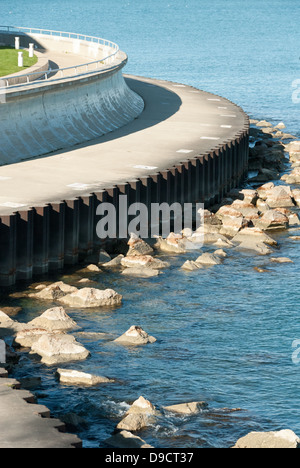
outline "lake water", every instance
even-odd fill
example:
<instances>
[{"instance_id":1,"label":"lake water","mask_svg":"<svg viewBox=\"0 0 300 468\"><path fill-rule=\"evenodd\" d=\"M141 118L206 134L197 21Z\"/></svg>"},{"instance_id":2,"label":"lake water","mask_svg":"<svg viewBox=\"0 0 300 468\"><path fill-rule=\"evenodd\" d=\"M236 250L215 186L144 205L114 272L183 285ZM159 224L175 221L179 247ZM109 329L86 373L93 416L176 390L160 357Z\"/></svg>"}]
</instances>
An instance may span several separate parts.
<instances>
[{"instance_id":1,"label":"lake water","mask_svg":"<svg viewBox=\"0 0 300 468\"><path fill-rule=\"evenodd\" d=\"M91 357L84 362L62 366L117 378L117 383L89 389L61 386L54 377L56 368L44 366L25 352L14 377L40 376L43 382L38 390L39 402L46 405L57 418L72 411L86 420L87 426L77 433L87 447L102 447L129 405L142 394L159 408L180 402L206 400L209 409L194 417L175 417L165 413L149 428L139 435L155 447L176 448L229 447L240 437L253 430L276 430L288 428L300 435L299 403L300 367L292 362L292 342L300 337L299 302L299 243L282 234L279 238L282 255L292 257L294 264L270 265L268 258L231 252L223 265L193 273L184 273L179 267L189 258L195 258L196 253L167 258L172 267L156 279L133 281L116 273L106 273L94 277L100 288L112 287L124 296L124 303L119 309L90 312L76 310L70 313L83 331L109 333L101 339L79 335L77 339L91 351ZM299 104L292 101L293 81L300 79L299 60L299 23L300 3L290 0L271 0L246 2L238 0L159 0L103 1L11 0L1 3L1 24L69 31L104 37L118 43L129 56L126 73L185 83L223 96L239 104L253 117L267 119L274 123L285 122L288 132L299 136ZM156 344L132 349L126 348L111 342L135 323L157 338ZM32 319L43 310L31 300L6 300L5 305L21 305L24 309L17 319L23 322ZM267 266L270 271L262 275L253 270L254 266ZM229 412L223 408L242 408L240 412Z\"/></svg>"}]
</instances>

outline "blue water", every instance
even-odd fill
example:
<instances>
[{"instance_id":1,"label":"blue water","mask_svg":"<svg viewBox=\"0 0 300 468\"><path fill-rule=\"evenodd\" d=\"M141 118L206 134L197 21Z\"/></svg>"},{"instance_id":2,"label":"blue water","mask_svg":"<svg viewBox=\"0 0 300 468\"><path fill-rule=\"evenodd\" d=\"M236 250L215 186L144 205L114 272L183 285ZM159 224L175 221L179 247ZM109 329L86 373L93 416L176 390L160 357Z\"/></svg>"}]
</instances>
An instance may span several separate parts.
<instances>
[{"instance_id":1,"label":"blue water","mask_svg":"<svg viewBox=\"0 0 300 468\"><path fill-rule=\"evenodd\" d=\"M132 401L142 395L158 407L185 401L206 400L209 406L207 411L192 417L175 417L165 413L151 428L139 434L153 446L170 448L227 447L251 430L273 430L290 428L300 435L299 405L300 367L292 363L292 341L300 338L299 303L299 244L285 235L279 238L282 255L291 257L295 264L269 265L268 259L234 253L221 266L196 273L184 273L179 269L185 260L196 254L169 258L172 268L156 279L132 281L116 273L107 273L95 278L101 288L112 287L125 296L121 308L96 312L73 311L69 313L84 330L109 333L114 338L125 332L132 324L138 324L158 339L155 344L130 350L113 344L111 339L78 338L91 352L91 357L82 363L65 366L117 378L118 383L91 389L79 389L59 385L54 377L55 368L47 368L26 353L21 354L21 365L15 372L16 377L37 375L42 377L39 402L49 407L55 416L74 411L87 420L87 427L78 432L86 447L102 446ZM240 105L253 117L285 123L289 132L299 136L299 105L292 102L292 82L300 78L299 61L299 23L300 3L290 0L253 0L249 2L238 0L150 0L112 1L93 0L81 1L1 0L1 23L77 32L104 37L118 43L129 56L126 72L184 83L222 95ZM29 320L42 310L27 299L8 301L6 305L21 305L23 309L17 320ZM253 266L267 266L271 271L262 275L253 270ZM242 408L240 412L230 413L222 408Z\"/></svg>"},{"instance_id":2,"label":"blue water","mask_svg":"<svg viewBox=\"0 0 300 468\"><path fill-rule=\"evenodd\" d=\"M118 43L129 56L127 73L182 82L224 96L242 106L249 114L257 117L286 122L290 132L299 132L299 105L292 102L292 82L300 78L299 55L300 33L299 29L300 13L300 2L293 0L254 0L247 2L240 0L88 0L84 2L77 0L1 0L1 23L83 33L103 37Z\"/></svg>"}]
</instances>

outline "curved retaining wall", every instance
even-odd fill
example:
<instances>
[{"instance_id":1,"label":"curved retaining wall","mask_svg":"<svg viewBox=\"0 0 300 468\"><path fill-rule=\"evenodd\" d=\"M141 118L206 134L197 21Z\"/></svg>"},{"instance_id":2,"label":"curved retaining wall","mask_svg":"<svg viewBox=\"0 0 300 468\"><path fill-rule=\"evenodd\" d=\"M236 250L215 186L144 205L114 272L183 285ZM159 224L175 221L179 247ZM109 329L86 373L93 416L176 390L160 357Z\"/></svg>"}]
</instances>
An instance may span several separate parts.
<instances>
[{"instance_id":1,"label":"curved retaining wall","mask_svg":"<svg viewBox=\"0 0 300 468\"><path fill-rule=\"evenodd\" d=\"M127 55L119 51L117 56L111 65L104 70L95 71L87 75L81 75L67 79L57 79L53 81L42 81L38 84L30 85L24 88L8 88L5 96L6 100L5 104L0 105L0 165L13 163L26 159L47 154L54 151L67 148L99 137L125 125L137 117L142 111L144 107L143 100L127 86L121 71L127 62ZM38 44L52 51L66 52L76 50L78 54L83 56L82 63L103 57L103 46L78 40L57 37L52 39L36 38ZM32 36L22 35L22 46L32 41ZM12 35L1 33L0 38L0 43L4 36L9 36L9 41L12 42Z\"/></svg>"},{"instance_id":2,"label":"curved retaining wall","mask_svg":"<svg viewBox=\"0 0 300 468\"><path fill-rule=\"evenodd\" d=\"M12 286L19 280L30 280L35 276L62 269L65 265L75 265L83 258L104 247L105 243L96 237L96 225L98 221L95 211L100 203L109 202L115 204L118 220L119 208L118 201L119 195L127 195L129 204L139 202L147 204L166 202L170 204L176 201L181 203L204 202L206 207L218 202L233 188L238 186L246 176L248 168L249 140L249 125L245 117L245 124L235 139L226 143L211 151L180 163L167 170L87 195L53 203L23 211L19 211L11 215L0 217L0 286Z\"/></svg>"}]
</instances>

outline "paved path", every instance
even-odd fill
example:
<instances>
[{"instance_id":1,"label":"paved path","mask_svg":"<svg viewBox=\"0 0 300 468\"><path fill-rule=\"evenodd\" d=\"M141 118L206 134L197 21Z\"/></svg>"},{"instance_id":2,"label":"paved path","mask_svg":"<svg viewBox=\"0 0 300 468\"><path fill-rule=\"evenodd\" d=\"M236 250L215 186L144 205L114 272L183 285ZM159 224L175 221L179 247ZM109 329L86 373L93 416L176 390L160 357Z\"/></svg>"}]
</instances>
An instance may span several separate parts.
<instances>
[{"instance_id":1,"label":"paved path","mask_svg":"<svg viewBox=\"0 0 300 468\"><path fill-rule=\"evenodd\" d=\"M139 118L122 128L90 142L63 151L59 151L43 157L6 166L0 167L0 215L10 214L16 211L38 206L51 202L73 198L145 176L170 168L175 164L210 150L222 143L233 139L247 124L247 117L239 107L223 98L186 86L163 81L127 76L128 85L145 100L145 109Z\"/></svg>"},{"instance_id":2,"label":"paved path","mask_svg":"<svg viewBox=\"0 0 300 468\"><path fill-rule=\"evenodd\" d=\"M58 420L50 418L50 411L45 407L34 403L34 396L28 391L18 389L18 382L12 379L8 379L4 370L0 368L0 448L72 448L81 447L82 444L76 435L64 433L64 424Z\"/></svg>"}]
</instances>

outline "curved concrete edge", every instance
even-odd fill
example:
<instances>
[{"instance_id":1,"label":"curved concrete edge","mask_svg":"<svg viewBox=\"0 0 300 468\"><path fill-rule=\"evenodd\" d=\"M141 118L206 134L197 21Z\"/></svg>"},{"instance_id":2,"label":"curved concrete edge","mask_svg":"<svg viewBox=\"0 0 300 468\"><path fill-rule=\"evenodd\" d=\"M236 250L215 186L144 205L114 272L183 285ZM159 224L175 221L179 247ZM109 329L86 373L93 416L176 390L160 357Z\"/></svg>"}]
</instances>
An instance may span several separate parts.
<instances>
[{"instance_id":1,"label":"curved concrete edge","mask_svg":"<svg viewBox=\"0 0 300 468\"><path fill-rule=\"evenodd\" d=\"M35 73L35 75L29 77L29 81L39 80L45 74L43 73L49 70L49 61L45 55L40 52L35 51L35 55L37 56L38 60L36 64L26 69L11 75L0 77L0 83L3 81L9 86L18 84L27 83L27 79L24 75L24 73L30 74L31 73Z\"/></svg>"},{"instance_id":2,"label":"curved concrete edge","mask_svg":"<svg viewBox=\"0 0 300 468\"><path fill-rule=\"evenodd\" d=\"M33 394L20 388L20 383L13 379L9 379L6 371L0 368L0 448L82 448L82 442L76 435L65 433L65 425L61 421L51 418L50 411L45 406L35 404L35 398Z\"/></svg>"},{"instance_id":3,"label":"curved concrete edge","mask_svg":"<svg viewBox=\"0 0 300 468\"><path fill-rule=\"evenodd\" d=\"M42 89L34 88L26 91L7 94L5 104L0 105L0 124L1 128L0 143L0 165L9 164L30 158L47 154L60 149L64 149L93 139L113 131L125 125L136 118L144 109L144 101L128 87L122 74L123 63L114 70L94 75L81 79L70 80L66 82L46 85Z\"/></svg>"},{"instance_id":4,"label":"curved concrete edge","mask_svg":"<svg viewBox=\"0 0 300 468\"><path fill-rule=\"evenodd\" d=\"M232 103L240 117L235 131L227 134L233 136L219 144L210 141L200 144L191 158L178 155L175 163L153 172L120 182L76 196L47 203L4 215L0 215L0 285L7 287L14 285L20 280L30 280L35 276L62 269L65 265L73 265L86 256L105 246L105 242L97 238L96 233L97 216L96 211L99 204L106 202L113 203L119 220L119 195L127 195L128 204L139 202L149 207L152 203L204 203L206 207L219 203L226 194L241 184L247 174L249 150L249 118L240 107ZM204 93L206 100L216 99L215 95ZM193 92L193 88L189 87L189 92ZM220 98L229 103L230 101Z\"/></svg>"}]
</instances>

